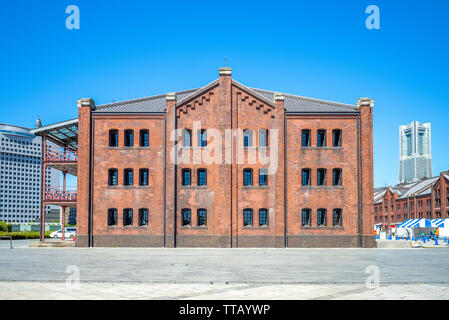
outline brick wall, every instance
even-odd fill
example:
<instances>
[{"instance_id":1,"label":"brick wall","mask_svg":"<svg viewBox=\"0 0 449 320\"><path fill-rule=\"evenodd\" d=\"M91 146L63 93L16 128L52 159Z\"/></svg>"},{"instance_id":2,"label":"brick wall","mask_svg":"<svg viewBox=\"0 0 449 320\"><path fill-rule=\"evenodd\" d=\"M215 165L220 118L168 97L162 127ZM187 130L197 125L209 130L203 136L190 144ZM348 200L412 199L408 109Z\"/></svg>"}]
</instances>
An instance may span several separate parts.
<instances>
[{"instance_id":1,"label":"brick wall","mask_svg":"<svg viewBox=\"0 0 449 320\"><path fill-rule=\"evenodd\" d=\"M79 193L78 212L79 246L86 246L88 242L89 200L92 196L93 245L99 246L236 247L284 247L286 240L291 247L321 246L327 247L342 246L347 247L372 246L373 203L372 198L372 107L364 105L359 108L360 112L348 115L284 115L284 97L278 94L273 101L269 101L231 79L230 70L222 69L218 80L212 83L198 94L181 101L173 94L166 95L166 114L154 115L93 115L93 127L94 137L90 137L91 108L85 106L79 107L79 156L78 181ZM200 121L203 129L214 128L224 139L229 129L253 129L253 146L259 146L259 129L277 130L277 137L269 135L269 146L265 150L268 156L276 151L271 142L277 142L276 170L268 177L268 186L259 186L259 169L267 169L269 165L260 161L254 147L243 149L244 163L237 163L238 151L244 140L234 137L228 146L232 156L230 163L226 163L225 148L220 156L222 163L172 163L171 150L191 155L210 151L215 139L208 136L208 147L198 147L194 121ZM188 149L170 139L173 130L182 128L191 129L193 145ZM150 133L150 148L138 148L139 129L148 129ZM301 208L312 208L312 227L301 227ZM316 133L318 129L327 129L327 147L316 149ZM149 168L149 187L138 187L138 173L140 168ZM327 168L327 183L325 187L316 187L316 172L318 168ZM123 187L124 168L134 168L134 187ZM312 172L312 186L301 187L301 168L310 168ZM335 207L343 210L343 224L340 228L332 226L332 211ZM138 208L149 208L149 226L138 226ZM319 208L327 208L327 227L316 226L316 213ZM301 129L311 129L312 147L301 148ZM342 129L342 147L332 148L332 129ZM134 130L134 147L125 149L123 137L126 129ZM107 212L110 207L118 210L118 226L108 226ZM119 131L119 147L108 147L109 132L112 128ZM331 186L333 168L342 168L342 186ZM133 226L122 226L124 208L133 208ZM108 187L108 172L110 168L118 169L118 186ZM253 186L243 186L243 171L246 167L253 169ZM253 209L253 226L243 226L243 211L246 207ZM207 210L207 226L197 226L197 212L199 208ZM207 186L197 186L197 171L207 168ZM192 182L190 186L181 186L183 168L191 169ZM192 224L183 227L181 213L183 208L191 209ZM268 209L268 226L259 226L259 209ZM249 155L255 151L256 163L249 163ZM90 148L92 138L93 165L90 166ZM93 180L92 194L89 194L90 174ZM285 156L287 163L286 171L284 167ZM359 233L359 214L361 221ZM284 145L287 152L284 157Z\"/></svg>"}]
</instances>

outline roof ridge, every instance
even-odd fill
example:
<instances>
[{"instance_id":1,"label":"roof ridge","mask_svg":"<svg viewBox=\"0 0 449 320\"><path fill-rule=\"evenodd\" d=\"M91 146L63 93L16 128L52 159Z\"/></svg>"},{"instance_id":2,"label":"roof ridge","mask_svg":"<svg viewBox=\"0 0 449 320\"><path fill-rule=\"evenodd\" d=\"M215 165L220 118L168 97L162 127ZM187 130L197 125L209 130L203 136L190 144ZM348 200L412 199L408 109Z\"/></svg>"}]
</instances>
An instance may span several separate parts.
<instances>
[{"instance_id":1,"label":"roof ridge","mask_svg":"<svg viewBox=\"0 0 449 320\"><path fill-rule=\"evenodd\" d=\"M284 95L285 96L293 98L311 101L318 102L326 104L340 107L350 109L355 109L355 105L348 104L344 103L336 102L331 101L322 99L308 97L295 95L286 93L283 93ZM272 94L274 94L278 92L263 89L255 88L251 88L250 86L250 89Z\"/></svg>"}]
</instances>

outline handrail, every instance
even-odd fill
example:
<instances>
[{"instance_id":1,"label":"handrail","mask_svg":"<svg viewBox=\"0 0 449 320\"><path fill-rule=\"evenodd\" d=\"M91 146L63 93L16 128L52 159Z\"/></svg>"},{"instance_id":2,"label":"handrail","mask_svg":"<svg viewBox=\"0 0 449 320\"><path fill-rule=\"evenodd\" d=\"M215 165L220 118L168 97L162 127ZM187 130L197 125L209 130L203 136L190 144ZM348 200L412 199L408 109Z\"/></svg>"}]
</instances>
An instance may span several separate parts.
<instances>
[{"instance_id":1,"label":"handrail","mask_svg":"<svg viewBox=\"0 0 449 320\"><path fill-rule=\"evenodd\" d=\"M0 236L0 239L5 238L9 238L10 242L10 249L13 249L12 240L12 236Z\"/></svg>"},{"instance_id":2,"label":"handrail","mask_svg":"<svg viewBox=\"0 0 449 320\"><path fill-rule=\"evenodd\" d=\"M55 188L56 187L47 187L45 190L44 197L44 201L76 201L77 199L77 188L75 187L67 187L65 191L63 189L59 187Z\"/></svg>"},{"instance_id":3,"label":"handrail","mask_svg":"<svg viewBox=\"0 0 449 320\"><path fill-rule=\"evenodd\" d=\"M56 162L77 162L78 160L78 152L62 148L48 147L46 150L45 157L45 161Z\"/></svg>"}]
</instances>

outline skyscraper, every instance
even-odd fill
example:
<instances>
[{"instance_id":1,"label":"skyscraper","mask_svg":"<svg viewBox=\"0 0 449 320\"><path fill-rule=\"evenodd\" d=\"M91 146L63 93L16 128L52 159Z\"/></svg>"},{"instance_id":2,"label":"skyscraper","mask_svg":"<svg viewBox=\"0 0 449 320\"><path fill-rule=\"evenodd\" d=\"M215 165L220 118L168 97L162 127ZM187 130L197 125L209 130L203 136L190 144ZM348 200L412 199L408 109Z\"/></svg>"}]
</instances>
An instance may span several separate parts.
<instances>
[{"instance_id":1,"label":"skyscraper","mask_svg":"<svg viewBox=\"0 0 449 320\"><path fill-rule=\"evenodd\" d=\"M40 217L41 205L42 143L42 138L36 136L29 131L31 129L10 125L0 123L0 221L13 222L33 222ZM47 186L58 186L60 177L55 169L47 168L46 183ZM56 206L47 206L46 211L46 215Z\"/></svg>"},{"instance_id":2,"label":"skyscraper","mask_svg":"<svg viewBox=\"0 0 449 320\"><path fill-rule=\"evenodd\" d=\"M422 178L428 178L432 177L431 136L431 123L420 124L418 121L414 121L408 125L403 125L399 126L399 158L400 162L399 171L399 183L414 182L419 180Z\"/></svg>"}]
</instances>

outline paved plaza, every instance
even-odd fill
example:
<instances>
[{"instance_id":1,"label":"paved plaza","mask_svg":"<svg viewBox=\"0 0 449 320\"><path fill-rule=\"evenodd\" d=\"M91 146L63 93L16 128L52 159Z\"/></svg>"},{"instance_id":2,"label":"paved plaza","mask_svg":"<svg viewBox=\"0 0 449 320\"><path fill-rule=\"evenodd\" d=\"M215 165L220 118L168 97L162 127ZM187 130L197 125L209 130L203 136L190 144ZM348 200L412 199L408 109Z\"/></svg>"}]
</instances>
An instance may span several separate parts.
<instances>
[{"instance_id":1,"label":"paved plaza","mask_svg":"<svg viewBox=\"0 0 449 320\"><path fill-rule=\"evenodd\" d=\"M233 249L212 249L112 248L29 248L30 241L14 241L14 249L9 249L9 243L0 240L0 299L449 299L449 250L445 248L431 249Z\"/></svg>"}]
</instances>

